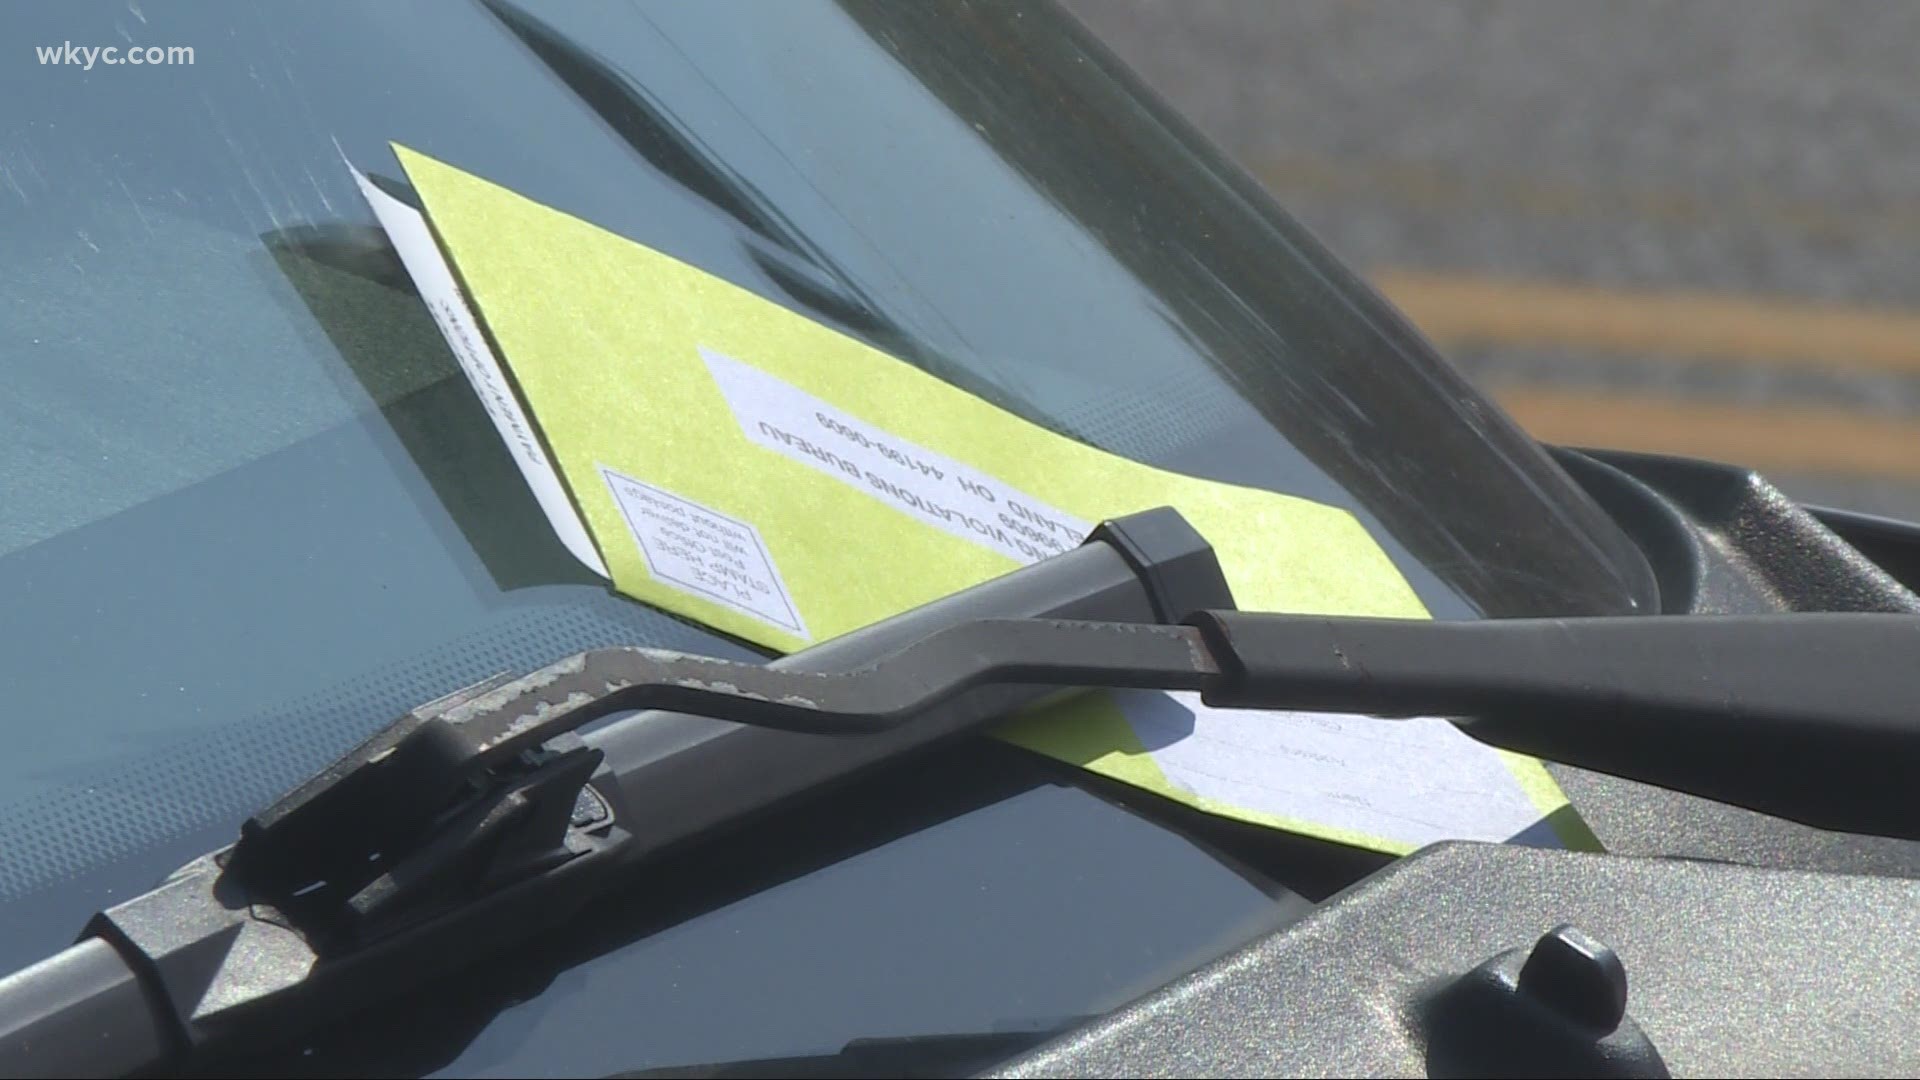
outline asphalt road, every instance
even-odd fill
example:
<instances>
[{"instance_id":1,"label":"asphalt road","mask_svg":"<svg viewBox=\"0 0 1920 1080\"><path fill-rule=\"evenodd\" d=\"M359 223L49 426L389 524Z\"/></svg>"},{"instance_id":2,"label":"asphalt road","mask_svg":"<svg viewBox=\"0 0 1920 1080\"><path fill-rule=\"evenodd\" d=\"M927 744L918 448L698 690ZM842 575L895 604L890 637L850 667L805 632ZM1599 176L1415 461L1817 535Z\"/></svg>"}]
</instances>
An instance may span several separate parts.
<instances>
[{"instance_id":1,"label":"asphalt road","mask_svg":"<svg viewBox=\"0 0 1920 1080\"><path fill-rule=\"evenodd\" d=\"M1920 63L1920 5L1772 0L1597 4L1584 0L1394 3L1362 0L1071 0L1067 5L1181 111L1235 155L1338 254L1370 275L1447 353L1537 434L1561 442L1654 449L1752 464L1804 499L1920 519Z\"/></svg>"}]
</instances>

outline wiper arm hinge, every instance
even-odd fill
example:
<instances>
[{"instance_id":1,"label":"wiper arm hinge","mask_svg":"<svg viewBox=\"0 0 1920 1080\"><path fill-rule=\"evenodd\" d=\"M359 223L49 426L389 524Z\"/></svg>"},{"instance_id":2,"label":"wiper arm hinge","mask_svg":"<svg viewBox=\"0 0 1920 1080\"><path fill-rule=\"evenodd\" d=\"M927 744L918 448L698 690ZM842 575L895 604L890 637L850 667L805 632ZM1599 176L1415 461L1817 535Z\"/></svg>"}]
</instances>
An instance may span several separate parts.
<instances>
[{"instance_id":1,"label":"wiper arm hinge","mask_svg":"<svg viewBox=\"0 0 1920 1080\"><path fill-rule=\"evenodd\" d=\"M0 982L0 1074L101 1073L136 1070L174 1054L285 1036L287 1023L311 1024L553 925L593 897L605 875L650 850L634 839L622 812L627 776L575 730L610 713L656 708L817 736L849 736L847 755L806 754L808 774L825 781L991 722L1058 685L1198 685L1213 671L1194 629L1143 623L1233 602L1210 547L1177 513L1162 508L1105 523L1079 548L818 648L844 665L838 672L809 671L805 653L764 667L637 647L585 652L516 680L497 677L413 710L244 823L237 843L184 866L157 889L95 916L84 936L107 941L148 990L144 997L124 994L125 975L55 959ZM100 1042L98 1010L152 1009L125 1017L121 1030L148 1032L139 1039ZM980 616L1056 613L1144 622L981 621ZM745 814L772 795L732 789L712 795ZM63 984L72 969L99 981L92 994ZM614 722L613 727L672 718L650 713ZM768 792L785 791L785 780L769 775Z\"/></svg>"},{"instance_id":2,"label":"wiper arm hinge","mask_svg":"<svg viewBox=\"0 0 1920 1080\"><path fill-rule=\"evenodd\" d=\"M1136 611L1183 625L1040 618L971 618L921 632L852 668L821 673L784 661L768 668L642 648L585 652L515 681L494 680L415 710L246 823L234 847L199 860L153 893L98 916L91 932L112 941L170 1004L188 1045L241 1033L273 1002L354 1003L372 981L497 942L583 902L629 840L618 804L594 780L602 755L573 732L585 722L625 709L661 708L853 742L894 740L916 728L946 733L970 729L1054 688L1122 687L1197 690L1211 706L1449 717L1483 742L1674 788L1827 827L1920 838L1906 788L1919 769L1920 617L1871 614L1543 619L1448 622L1237 613L1209 548L1169 510L1102 526L1106 583L1120 559ZM1075 581L1089 590L1085 548L1001 579L1020 586ZM1026 611L1083 610L1068 596ZM9 986L0 979L0 1020Z\"/></svg>"},{"instance_id":3,"label":"wiper arm hinge","mask_svg":"<svg viewBox=\"0 0 1920 1080\"><path fill-rule=\"evenodd\" d=\"M421 902L454 889L505 880L588 850L610 826L609 812L585 784L601 757L570 734L591 720L624 710L656 708L817 735L863 736L926 720L974 686L1022 684L1042 688L1120 686L1198 689L1219 673L1197 632L1191 627L1055 620L979 620L944 629L862 669L838 673L803 672L643 648L611 648L579 654L517 680L492 681L410 713L247 822L223 864L229 881L276 907L326 951L361 945L396 915L412 916Z\"/></svg>"}]
</instances>

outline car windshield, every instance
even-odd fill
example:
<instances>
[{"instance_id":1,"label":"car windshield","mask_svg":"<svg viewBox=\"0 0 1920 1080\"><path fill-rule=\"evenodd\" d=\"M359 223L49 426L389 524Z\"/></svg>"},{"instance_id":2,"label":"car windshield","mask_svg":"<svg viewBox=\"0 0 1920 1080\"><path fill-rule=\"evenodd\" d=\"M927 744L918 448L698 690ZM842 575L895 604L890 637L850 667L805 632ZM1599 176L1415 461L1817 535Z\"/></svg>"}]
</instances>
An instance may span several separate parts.
<instances>
[{"instance_id":1,"label":"car windshield","mask_svg":"<svg viewBox=\"0 0 1920 1080\"><path fill-rule=\"evenodd\" d=\"M573 561L552 534L354 186L345 161L392 177L394 140L709 270L1069 436L1155 465L1316 499L1354 511L1440 617L1632 610L1651 601L1646 568L1608 521L1523 438L1243 177L1192 136L1069 20L1048 7L843 1L636 5L338 2L152 4L109 0L6 7L0 134L0 358L0 677L11 718L0 766L0 971L69 942L86 915L228 839L244 815L407 708L497 672L527 670L584 648L627 642L747 658L740 645L616 595ZM416 1069L572 1071L792 1053L856 1038L1038 1024L1107 1007L1222 948L1262 916L1259 890L1186 842L1054 775L915 811L857 858L821 859L777 888L753 889L527 994L652 994L630 1043L555 1051L568 1027L554 1010L512 1008ZM922 965L942 973L938 991L878 987L861 974ZM926 783L977 784L982 771L945 763ZM790 993L783 1010L742 1026L734 1017ZM1003 890L971 917L955 891Z\"/></svg>"}]
</instances>

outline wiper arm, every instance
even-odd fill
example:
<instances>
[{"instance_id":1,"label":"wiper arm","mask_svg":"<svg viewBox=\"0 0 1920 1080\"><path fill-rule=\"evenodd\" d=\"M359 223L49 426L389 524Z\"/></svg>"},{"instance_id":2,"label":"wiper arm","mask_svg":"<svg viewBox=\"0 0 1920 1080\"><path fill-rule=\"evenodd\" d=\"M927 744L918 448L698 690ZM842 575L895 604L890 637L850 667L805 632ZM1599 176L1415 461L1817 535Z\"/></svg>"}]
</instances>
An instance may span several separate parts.
<instances>
[{"instance_id":1,"label":"wiper arm","mask_svg":"<svg viewBox=\"0 0 1920 1080\"><path fill-rule=\"evenodd\" d=\"M1491 620L1463 622L1289 616L1228 611L1196 612L1184 626L1062 620L980 620L942 629L866 667L834 674L784 670L646 649L609 649L584 654L395 725L246 825L227 868L260 883L257 852L315 880L316 855L349 834L352 858L411 840L404 823L421 823L479 775L599 716L636 707L671 708L768 728L818 735L866 736L914 723L980 687L1195 689L1212 706L1452 717L1469 735L1498 746L1682 790L1827 828L1920 837L1920 818L1905 804L1903 784L1920 764L1920 720L1915 717L1920 617L1876 614ZM358 917L387 897L377 890L349 905ZM583 757L570 786L582 784L591 768Z\"/></svg>"},{"instance_id":2,"label":"wiper arm","mask_svg":"<svg viewBox=\"0 0 1920 1080\"><path fill-rule=\"evenodd\" d=\"M1190 619L1223 673L1201 695L1212 706L1368 713L1383 716L1448 716L1471 737L1499 747L1690 793L1827 829L1920 839L1920 821L1907 792L1920 770L1920 617L1894 614L1818 613L1753 616L1661 616L1435 622L1212 612Z\"/></svg>"},{"instance_id":3,"label":"wiper arm","mask_svg":"<svg viewBox=\"0 0 1920 1080\"><path fill-rule=\"evenodd\" d=\"M324 952L349 947L447 887L467 887L476 873L492 878L522 876L532 866L586 852L597 841L567 832L598 825L611 811L584 786L604 756L568 733L610 713L650 708L671 709L769 729L814 735L871 736L963 712L971 723L986 723L999 712L968 708L962 695L978 687L1026 687L1036 691L1099 686L1199 689L1217 673L1194 630L1184 627L1055 620L978 620L943 629L870 666L841 673L804 672L644 648L610 648L579 654L517 680L487 686L409 714L247 822L222 866L222 875L286 913Z\"/></svg>"},{"instance_id":4,"label":"wiper arm","mask_svg":"<svg viewBox=\"0 0 1920 1080\"><path fill-rule=\"evenodd\" d=\"M646 851L634 836L650 824L624 796L625 774L602 759L619 737L592 744L571 733L585 721L621 709L662 705L757 726L736 731L794 730L786 748L850 747L847 767L989 722L1009 705L1059 688L1128 687L1198 690L1209 705L1451 717L1471 736L1501 746L1674 788L1831 828L1920 837L1904 792L1920 761L1920 729L1912 706L1920 687L1920 617L1893 615L1603 618L1439 622L1274 615L1234 612L1208 548L1169 511L1103 527L1100 543L999 580L1006 598L1079 580L1077 596L1022 601L1048 614L1079 614L1091 579L1060 576L1094 556L1126 563L1127 595L1163 622L1207 596L1183 626L1035 618L972 620L932 630L850 671L806 671L805 653L766 668L648 650L589 652L512 682L486 685L416 710L247 823L236 846L192 863L158 890L100 915L91 927L171 1010L162 1026L193 1049L366 1003L365 996L554 917L591 894L605 873ZM102 1001L75 991L72 965L60 981L23 972L0 982L0 1071L17 1072L7 1054ZM726 789L737 810L752 794ZM99 991L125 996L121 978Z\"/></svg>"},{"instance_id":5,"label":"wiper arm","mask_svg":"<svg viewBox=\"0 0 1920 1080\"><path fill-rule=\"evenodd\" d=\"M941 630L863 669L831 674L786 671L642 650L592 652L456 706L435 720L460 733L460 752L481 763L615 708L653 704L811 734L865 736L913 722L976 686L1198 690L1208 705L1231 708L1365 713L1380 716L1451 716L1467 734L1496 746L1649 782L1831 829L1920 838L1920 817L1907 802L1905 785L1920 773L1920 617L1890 614L1557 618L1461 622L1297 616L1220 610L1194 613L1182 627L1064 620L981 620Z\"/></svg>"},{"instance_id":6,"label":"wiper arm","mask_svg":"<svg viewBox=\"0 0 1920 1080\"><path fill-rule=\"evenodd\" d=\"M922 670L930 686L913 687L914 664L894 665L885 700L832 681L787 683L774 673L833 672L863 667L937 631L988 617L1170 623L1186 612L1234 603L1210 547L1177 513L1162 508L1103 523L1081 547L757 668L632 649L577 657L524 679L488 681L415 709L244 824L240 842L192 861L154 890L94 917L79 945L0 979L0 1075L120 1075L207 1053L272 1046L340 1015L404 992L564 921L598 894L607 878L643 859L890 761L990 724L1051 692L1042 684L953 687L952 673ZM868 716L877 733L836 739L735 722L753 716L789 727L818 726L827 714L778 697L809 699ZM583 734L573 730L608 711L676 703L724 717L656 711L620 717ZM901 722L917 700L936 705Z\"/></svg>"}]
</instances>

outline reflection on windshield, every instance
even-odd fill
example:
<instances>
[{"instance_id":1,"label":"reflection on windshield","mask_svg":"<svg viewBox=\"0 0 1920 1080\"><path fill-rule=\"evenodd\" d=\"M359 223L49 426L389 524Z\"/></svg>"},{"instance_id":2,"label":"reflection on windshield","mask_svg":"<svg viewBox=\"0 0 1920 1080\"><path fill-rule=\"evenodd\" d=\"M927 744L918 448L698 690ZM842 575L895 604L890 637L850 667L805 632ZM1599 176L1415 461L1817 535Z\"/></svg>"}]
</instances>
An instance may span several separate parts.
<instances>
[{"instance_id":1,"label":"reflection on windshield","mask_svg":"<svg viewBox=\"0 0 1920 1080\"><path fill-rule=\"evenodd\" d=\"M230 835L240 817L405 708L500 671L526 670L583 648L627 642L746 657L735 643L614 596L580 571L549 532L387 248L342 161L389 173L393 139L751 288L1056 430L1150 463L1344 505L1368 523L1437 614L1621 611L1644 599L1640 571L1586 504L1369 300L1289 222L1158 113L1051 9L1018 5L908 5L871 1L633 5L212 2L165 6L105 1L5 8L9 60L0 63L0 348L9 382L0 411L0 678L25 724L0 765L0 960L9 968L67 942L84 912L153 883L178 859ZM948 809L977 856L1024 886L1023 904L1082 894L1048 876L1078 851L1106 874L1123 953L1091 971L1077 945L1001 925L1007 948L942 952L947 992L892 1028L871 1021L882 1005L822 958L811 988L835 1023L742 1046L733 1028L687 1020L686 1061L821 1049L860 1035L982 1030L1007 989L992 963L1080 966L1055 1000L1061 1012L1091 1011L1137 977L1196 962L1248 908L1247 885L1166 833L1071 787L1072 806L1028 794ZM745 915L690 920L643 944L665 967L604 962L627 994L678 992L692 1017L727 985L688 966L741 928L804 940L819 910L768 903ZM565 1038L548 1016L592 1008L585 962L545 989L573 1004L513 1009L472 1040L501 1062ZM66 41L194 46L194 66L54 69L24 59L31 45ZM938 818L889 849L887 882L939 880ZM925 926L961 919L972 899L959 884L923 895ZM938 774L963 788L1000 766L978 761Z\"/></svg>"}]
</instances>

